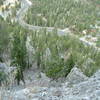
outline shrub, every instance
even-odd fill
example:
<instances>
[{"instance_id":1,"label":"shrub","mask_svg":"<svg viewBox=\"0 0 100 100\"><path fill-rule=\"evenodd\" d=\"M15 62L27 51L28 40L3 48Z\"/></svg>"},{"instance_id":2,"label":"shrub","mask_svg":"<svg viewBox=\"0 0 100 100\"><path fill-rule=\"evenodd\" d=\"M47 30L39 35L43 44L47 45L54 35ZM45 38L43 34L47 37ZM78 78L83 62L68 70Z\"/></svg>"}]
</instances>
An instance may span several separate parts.
<instances>
[{"instance_id":1,"label":"shrub","mask_svg":"<svg viewBox=\"0 0 100 100\"><path fill-rule=\"evenodd\" d=\"M16 80L17 78L17 80L18 85L21 79L24 83L26 83L22 80L24 80L23 71L28 67L27 64L28 58L27 60L27 56L26 41L27 37L26 32L23 28L20 28L20 26L17 26L15 29L15 30L13 34L13 38L12 45L13 46L11 50L12 63L11 64L16 66L17 68L17 72L15 78Z\"/></svg>"},{"instance_id":2,"label":"shrub","mask_svg":"<svg viewBox=\"0 0 100 100\"><path fill-rule=\"evenodd\" d=\"M100 53L95 50L91 47L89 47L85 45L76 37L68 35L66 36L62 36L60 37L58 36L56 31L50 32L46 32L45 30L41 31L41 30L37 32L33 32L31 38L32 36L32 45L34 49L35 47L35 52L34 59L38 62L39 62L40 67L37 67L43 71L49 77L56 79L60 77L66 77L74 66L76 65L88 76L90 76L99 68L100 64L98 59L100 59L99 57ZM87 60L89 58L91 59L96 63L92 64L91 68L91 71L86 71L89 70L87 66L84 69L84 64ZM49 51L46 50L48 49Z\"/></svg>"},{"instance_id":3,"label":"shrub","mask_svg":"<svg viewBox=\"0 0 100 100\"><path fill-rule=\"evenodd\" d=\"M10 35L9 31L10 27L9 27L8 23L6 23L0 16L0 61L3 61L4 60L3 57L4 52L7 51L9 42L9 33Z\"/></svg>"},{"instance_id":4,"label":"shrub","mask_svg":"<svg viewBox=\"0 0 100 100\"><path fill-rule=\"evenodd\" d=\"M8 76L4 71L0 71L0 86L5 85L9 85L7 84L8 82Z\"/></svg>"}]
</instances>

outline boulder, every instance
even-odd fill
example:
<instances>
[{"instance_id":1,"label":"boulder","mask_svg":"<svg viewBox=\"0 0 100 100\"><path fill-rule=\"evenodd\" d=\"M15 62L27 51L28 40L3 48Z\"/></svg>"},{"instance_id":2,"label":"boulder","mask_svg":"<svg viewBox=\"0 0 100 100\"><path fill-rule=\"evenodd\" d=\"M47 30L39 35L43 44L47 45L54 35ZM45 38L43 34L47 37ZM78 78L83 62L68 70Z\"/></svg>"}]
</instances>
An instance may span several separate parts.
<instances>
[{"instance_id":1,"label":"boulder","mask_svg":"<svg viewBox=\"0 0 100 100\"><path fill-rule=\"evenodd\" d=\"M71 84L77 84L84 81L88 79L88 77L84 75L82 71L76 67L74 67L68 75L67 78L66 78L68 83Z\"/></svg>"}]
</instances>

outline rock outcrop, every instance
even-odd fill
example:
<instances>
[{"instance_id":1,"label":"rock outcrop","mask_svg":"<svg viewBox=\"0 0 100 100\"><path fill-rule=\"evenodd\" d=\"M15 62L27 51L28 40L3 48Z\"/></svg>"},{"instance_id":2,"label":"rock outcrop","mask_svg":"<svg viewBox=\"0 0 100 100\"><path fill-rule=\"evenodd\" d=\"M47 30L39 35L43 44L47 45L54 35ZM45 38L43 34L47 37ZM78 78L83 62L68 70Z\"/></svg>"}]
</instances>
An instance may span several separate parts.
<instances>
[{"instance_id":1,"label":"rock outcrop","mask_svg":"<svg viewBox=\"0 0 100 100\"><path fill-rule=\"evenodd\" d=\"M28 85L26 88L13 92L13 94L10 90L12 100L100 100L100 70L95 73L94 75L89 78L84 75L78 68L74 67L68 76L65 82L60 85L62 86L55 87L48 85L50 86L34 86L34 84L28 87ZM70 85L68 85L68 82L72 84ZM8 99L1 99L4 100L10 100ZM42 77L42 79L41 82L43 79ZM43 74L42 76L44 76Z\"/></svg>"},{"instance_id":2,"label":"rock outcrop","mask_svg":"<svg viewBox=\"0 0 100 100\"><path fill-rule=\"evenodd\" d=\"M64 98L61 100L100 100L100 76L99 78L100 74L100 70L98 71L92 76L86 80L83 81L78 83L79 84L73 84L72 87L68 88L67 88L66 84L64 85L63 86L63 87L65 91L64 90L65 95L64 93Z\"/></svg>"},{"instance_id":3,"label":"rock outcrop","mask_svg":"<svg viewBox=\"0 0 100 100\"><path fill-rule=\"evenodd\" d=\"M87 77L82 73L84 72L80 72L82 71L76 67L74 67L68 75L66 79L67 79L67 83L71 85L73 84L77 84L84 81L88 79L88 77Z\"/></svg>"}]
</instances>

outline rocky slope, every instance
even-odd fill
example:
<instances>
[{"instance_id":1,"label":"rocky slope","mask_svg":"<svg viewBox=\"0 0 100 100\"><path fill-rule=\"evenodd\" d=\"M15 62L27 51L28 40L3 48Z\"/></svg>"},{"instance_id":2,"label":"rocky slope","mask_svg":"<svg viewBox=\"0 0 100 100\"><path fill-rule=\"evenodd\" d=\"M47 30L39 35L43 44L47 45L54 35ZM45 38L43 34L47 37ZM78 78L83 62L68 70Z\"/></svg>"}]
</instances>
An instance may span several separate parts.
<instances>
[{"instance_id":1,"label":"rocky slope","mask_svg":"<svg viewBox=\"0 0 100 100\"><path fill-rule=\"evenodd\" d=\"M84 75L81 71L81 70L75 67L71 70L71 71L68 76L65 80L65 81L60 83L60 82L53 81L47 77L46 78L45 74L41 73L41 77L39 78L36 76L38 75L36 70L32 71L34 72L29 71L28 73L32 73L30 74L27 75L32 75L33 72L34 73L34 77L31 76L31 82L29 82L29 76L27 76L26 82L26 86L22 88L20 85L19 89L5 90L2 88L1 94L1 98L0 100L100 100L100 70L95 73L94 75L89 78Z\"/></svg>"}]
</instances>

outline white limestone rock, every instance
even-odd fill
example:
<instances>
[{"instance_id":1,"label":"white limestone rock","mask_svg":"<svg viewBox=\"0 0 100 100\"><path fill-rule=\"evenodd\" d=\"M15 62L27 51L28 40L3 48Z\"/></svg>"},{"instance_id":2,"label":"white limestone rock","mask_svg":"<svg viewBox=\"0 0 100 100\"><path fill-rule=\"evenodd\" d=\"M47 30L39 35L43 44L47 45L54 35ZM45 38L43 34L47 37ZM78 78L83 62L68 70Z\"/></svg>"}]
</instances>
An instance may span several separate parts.
<instances>
[{"instance_id":1,"label":"white limestone rock","mask_svg":"<svg viewBox=\"0 0 100 100\"><path fill-rule=\"evenodd\" d=\"M63 86L65 91L64 94L64 98L63 96L64 99L62 100L74 100L72 99L77 100L99 100L100 98L100 77L99 79L100 75L100 70L98 71L92 76L86 80L77 84L74 84L72 87L68 88L66 87L65 89L65 86ZM65 99L66 98L68 99Z\"/></svg>"},{"instance_id":2,"label":"white limestone rock","mask_svg":"<svg viewBox=\"0 0 100 100\"><path fill-rule=\"evenodd\" d=\"M88 79L88 77L84 75L82 71L76 67L74 67L68 75L67 78L67 82L70 84L77 84L84 81Z\"/></svg>"}]
</instances>

